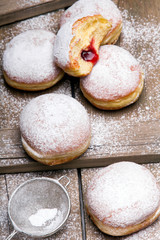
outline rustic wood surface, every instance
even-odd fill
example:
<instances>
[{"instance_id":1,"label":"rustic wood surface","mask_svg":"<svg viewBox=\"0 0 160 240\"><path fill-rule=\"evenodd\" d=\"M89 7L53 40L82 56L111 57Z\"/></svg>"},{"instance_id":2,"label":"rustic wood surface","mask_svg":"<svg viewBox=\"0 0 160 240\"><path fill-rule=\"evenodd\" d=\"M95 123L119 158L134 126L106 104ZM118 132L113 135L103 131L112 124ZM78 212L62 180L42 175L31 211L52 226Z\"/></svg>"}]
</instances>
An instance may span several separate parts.
<instances>
[{"instance_id":1,"label":"rustic wood surface","mask_svg":"<svg viewBox=\"0 0 160 240\"><path fill-rule=\"evenodd\" d=\"M74 3L76 1L74 0L28 0L29 1L21 0L1 0L0 3L0 26L18 21L24 19L31 18L29 17L37 16L41 14L47 13L61 8L67 7Z\"/></svg>"},{"instance_id":2,"label":"rustic wood surface","mask_svg":"<svg viewBox=\"0 0 160 240\"><path fill-rule=\"evenodd\" d=\"M159 15L160 4L159 0L148 1L142 0L116 0L114 1L119 7L122 13L124 24L123 31L117 44L132 52L131 53L137 58L144 68L146 75L144 90L139 100L131 106L119 111L107 112L96 109L87 102L80 91L78 80L70 77L66 75L56 86L44 91L34 93L30 93L16 90L8 86L5 82L2 74L1 61L4 49L7 42L11 40L14 36L28 29L42 28L50 30L56 33L59 27L59 19L64 9L53 12L50 11L68 6L74 1L30 0L6 1L1 0L0 5L0 25L9 24L0 28L0 95L1 99L0 104L0 208L0 239L4 240L13 230L12 224L8 218L7 211L8 200L14 190L18 185L26 180L39 176L45 176L58 179L61 175L67 175L71 180L71 184L67 187L71 200L71 213L67 222L61 231L47 239L68 240L100 240L104 239L111 240L160 240L160 218L149 227L139 232L126 237L111 237L100 232L86 214L84 205L86 188L91 177L100 169L95 167L105 166L114 162L124 160L133 161L140 163L159 162L160 156L160 129L159 125L160 117L160 101L159 94L160 82L159 75L160 71L159 65L160 61L159 56L160 13ZM19 114L29 100L44 93L51 93L49 92L64 93L74 97L82 103L86 108L90 116L92 125L92 140L91 145L85 154L79 158L69 163L54 167L43 166L27 156L22 147L20 139L19 124ZM160 163L151 163L144 165L151 170L160 184ZM18 233L13 239L29 240L34 239ZM19 22L13 23L13 22L33 16L39 15L46 12L46 14ZM88 169L72 169L70 168L86 168Z\"/></svg>"},{"instance_id":3,"label":"rustic wood surface","mask_svg":"<svg viewBox=\"0 0 160 240\"><path fill-rule=\"evenodd\" d=\"M148 1L115 1L118 5L122 13L123 19L123 31L117 44L130 51L138 60L144 69L146 77L144 89L139 99L135 104L118 111L101 111L92 106L83 96L79 87L79 79L65 75L63 79L55 86L47 90L34 93L25 92L14 89L8 86L5 82L1 70L0 73L0 84L1 98L0 108L1 112L0 121L0 172L2 173L49 170L54 169L59 169L103 166L124 159L141 163L158 162L160 155L160 101L159 94L160 88L159 69L159 36L160 32L159 25L159 0L154 0L152 4ZM19 114L29 100L39 95L50 92L64 93L73 96L85 106L91 118L92 130L92 137L91 144L87 151L78 159L66 164L53 167L42 166L27 156L22 147L20 138L19 123ZM56 33L59 28L59 19L64 10L53 12L26 20L1 27L0 30L0 58L2 58L3 53L6 43L12 39L16 35L28 29L42 28L50 30ZM26 3L25 7L29 6Z\"/></svg>"}]
</instances>

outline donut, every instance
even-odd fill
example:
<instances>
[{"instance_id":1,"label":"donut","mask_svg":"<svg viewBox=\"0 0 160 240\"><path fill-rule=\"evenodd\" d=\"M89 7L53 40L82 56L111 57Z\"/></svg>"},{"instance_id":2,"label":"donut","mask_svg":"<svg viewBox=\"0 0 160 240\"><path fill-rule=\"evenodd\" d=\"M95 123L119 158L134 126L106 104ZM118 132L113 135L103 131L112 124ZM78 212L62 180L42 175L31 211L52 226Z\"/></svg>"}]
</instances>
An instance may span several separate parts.
<instances>
[{"instance_id":1,"label":"donut","mask_svg":"<svg viewBox=\"0 0 160 240\"><path fill-rule=\"evenodd\" d=\"M122 17L120 12L116 5L110 0L87 0L89 1L84 0L80 0L78 1L77 1L70 7L65 11L61 18L60 23L61 26L65 23L71 19L76 17L80 15L84 17L93 14L100 14L112 24L112 26L110 30L103 39L102 44L115 44L118 39L122 29Z\"/></svg>"},{"instance_id":2,"label":"donut","mask_svg":"<svg viewBox=\"0 0 160 240\"><path fill-rule=\"evenodd\" d=\"M52 93L42 95L33 99L25 106L20 115L20 128L22 144L25 150L29 156L38 161L44 164L49 165L55 165L70 161L76 158L86 151L90 143L91 135L91 130L90 121L87 113L85 109L78 101L73 98L63 94L56 94Z\"/></svg>"},{"instance_id":3,"label":"donut","mask_svg":"<svg viewBox=\"0 0 160 240\"><path fill-rule=\"evenodd\" d=\"M120 236L127 235L140 230L146 227L154 222L160 215L160 189L157 183L155 178L148 169L141 165L131 162L119 162L111 165L100 170L96 174L91 180L87 187L86 198L86 204L87 212L97 227L103 232L110 235L115 236Z\"/></svg>"},{"instance_id":4,"label":"donut","mask_svg":"<svg viewBox=\"0 0 160 240\"><path fill-rule=\"evenodd\" d=\"M100 109L107 110L113 110L120 109L129 105L135 102L139 97L143 89L144 83L144 74L139 64L135 58L126 50L120 47L113 45L105 45L100 47L99 54L99 60L89 75L80 79L80 87L83 94L88 100L93 105Z\"/></svg>"},{"instance_id":5,"label":"donut","mask_svg":"<svg viewBox=\"0 0 160 240\"><path fill-rule=\"evenodd\" d=\"M3 74L6 81L9 85L17 89L25 90L30 91L34 91L43 90L52 86L56 83L63 77L64 73L60 68L56 66L54 62L53 51L53 46L55 38L55 34L49 31L37 29L38 30L29 30L22 33L14 37L6 46L3 56Z\"/></svg>"},{"instance_id":6,"label":"donut","mask_svg":"<svg viewBox=\"0 0 160 240\"><path fill-rule=\"evenodd\" d=\"M91 72L92 68L96 63L98 61L99 57L98 53L99 47L104 37L111 27L110 23L100 15L91 15L93 16L80 17L66 22L60 29L57 34L54 45L54 56L56 64L61 68L67 73L72 76L78 77L85 76Z\"/></svg>"}]
</instances>

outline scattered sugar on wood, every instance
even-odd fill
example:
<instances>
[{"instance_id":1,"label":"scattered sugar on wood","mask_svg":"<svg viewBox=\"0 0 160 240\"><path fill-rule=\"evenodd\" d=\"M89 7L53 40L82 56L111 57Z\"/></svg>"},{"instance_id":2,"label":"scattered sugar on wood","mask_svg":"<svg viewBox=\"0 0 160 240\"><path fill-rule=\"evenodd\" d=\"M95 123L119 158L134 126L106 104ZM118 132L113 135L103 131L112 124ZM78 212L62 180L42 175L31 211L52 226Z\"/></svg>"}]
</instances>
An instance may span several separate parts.
<instances>
[{"instance_id":1,"label":"scattered sugar on wood","mask_svg":"<svg viewBox=\"0 0 160 240\"><path fill-rule=\"evenodd\" d=\"M42 94L51 92L62 93L66 94L71 95L71 91L70 84L69 80L64 81L62 80L50 89L43 91L29 93L18 90L11 88L6 84L2 75L2 65L0 68L0 88L1 104L0 108L1 114L0 118L1 122L1 128L10 128L19 127L19 115L22 110L27 103L33 98ZM3 34L5 38L0 39L0 61L2 61L2 56L6 45L12 38L18 34L28 30L37 29L43 29L51 31L55 33L59 30L59 21L60 17L64 10L60 10L55 12L46 14L23 21L10 25L13 27L3 27Z\"/></svg>"},{"instance_id":2,"label":"scattered sugar on wood","mask_svg":"<svg viewBox=\"0 0 160 240\"><path fill-rule=\"evenodd\" d=\"M17 166L15 165L27 164L31 161L33 161L27 158L19 158L17 159L3 159L0 161L0 165L1 167L4 166L8 166L12 165L13 167L13 165Z\"/></svg>"},{"instance_id":3,"label":"scattered sugar on wood","mask_svg":"<svg viewBox=\"0 0 160 240\"><path fill-rule=\"evenodd\" d=\"M133 132L134 126L138 126L138 123L157 120L160 114L160 96L159 94L160 90L159 77L160 57L159 50L160 42L159 38L160 32L160 23L158 23L156 17L152 16L147 19L141 19L137 17L133 17L127 10L122 10L123 22L123 28L120 41L120 45L131 53L138 61L143 68L145 73L145 85L142 94L137 102L130 106L119 111L100 111L98 110L90 104L85 103L88 107L88 111L91 117L92 131L92 136L91 145L85 155L89 156L91 153L93 156L93 148L94 150L94 154L101 156L104 154L106 156L113 156L117 153L123 156L124 152L129 154L135 151L141 151L141 154L151 151L155 153L159 152L159 143L158 136L151 145L153 146L147 144L143 145L143 149L139 149L139 146L134 145L134 140L136 144L136 133L139 138L141 127L137 132ZM81 93L77 86L76 96L80 101L84 101Z\"/></svg>"},{"instance_id":4,"label":"scattered sugar on wood","mask_svg":"<svg viewBox=\"0 0 160 240\"><path fill-rule=\"evenodd\" d=\"M136 57L139 62L142 66L145 72L146 77L145 80L145 87L144 92L145 98L143 104L143 109L147 108L148 112L147 111L143 111L141 106L140 113L140 117L144 119L149 117L154 119L155 115L159 113L159 109L157 109L158 103L160 102L159 91L159 84L158 73L160 65L160 42L159 38L160 32L160 24L158 19L154 16L149 16L148 18L142 19L139 17L130 15L127 10L122 10L123 21L124 19L123 30L121 36L121 46L130 51L131 54Z\"/></svg>"},{"instance_id":5,"label":"scattered sugar on wood","mask_svg":"<svg viewBox=\"0 0 160 240\"><path fill-rule=\"evenodd\" d=\"M25 7L25 8L29 7L33 7L34 5L41 4L46 2L50 2L49 1L43 0L27 0L29 1L23 0L19 0L18 2L17 0L17 5L22 8Z\"/></svg>"}]
</instances>

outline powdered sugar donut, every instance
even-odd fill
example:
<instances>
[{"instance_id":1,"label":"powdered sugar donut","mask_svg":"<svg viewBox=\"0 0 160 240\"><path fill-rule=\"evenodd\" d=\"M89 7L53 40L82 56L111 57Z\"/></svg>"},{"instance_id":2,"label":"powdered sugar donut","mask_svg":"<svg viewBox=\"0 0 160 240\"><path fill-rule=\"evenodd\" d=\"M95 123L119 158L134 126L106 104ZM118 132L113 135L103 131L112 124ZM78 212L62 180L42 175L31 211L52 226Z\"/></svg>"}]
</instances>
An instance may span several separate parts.
<instances>
[{"instance_id":1,"label":"powdered sugar donut","mask_svg":"<svg viewBox=\"0 0 160 240\"><path fill-rule=\"evenodd\" d=\"M65 11L61 18L61 26L69 20L78 16L85 17L89 15L100 14L112 24L112 26L110 30L106 35L103 40L102 44L113 44L117 41L122 29L122 17L120 12L116 5L110 0L87 0L89 1L84 0L80 0L78 1L77 1L70 7Z\"/></svg>"},{"instance_id":2,"label":"powdered sugar donut","mask_svg":"<svg viewBox=\"0 0 160 240\"><path fill-rule=\"evenodd\" d=\"M71 160L81 155L88 147L90 143L91 134L91 130L89 118L85 109L78 101L66 95L62 94L46 94L35 98L30 101L23 110L20 116L20 126L22 142L24 148L28 154L34 159L48 165L54 165L63 163Z\"/></svg>"},{"instance_id":3,"label":"powdered sugar donut","mask_svg":"<svg viewBox=\"0 0 160 240\"><path fill-rule=\"evenodd\" d=\"M56 66L54 62L53 51L53 46L55 38L55 34L51 32L44 30L29 30L14 37L6 46L3 57L3 71L6 82L11 86L18 89L33 91L46 89L52 86L57 82L63 77L64 73L61 69Z\"/></svg>"},{"instance_id":4,"label":"powdered sugar donut","mask_svg":"<svg viewBox=\"0 0 160 240\"><path fill-rule=\"evenodd\" d=\"M152 223L159 217L160 213L160 190L155 178L148 169L142 166L135 163L129 162L118 162L120 163L113 164L99 171L93 178L89 184L87 190L86 196L87 202L86 204L88 213L93 221L101 231L114 236L120 236L130 234L139 230L146 227Z\"/></svg>"},{"instance_id":5,"label":"powdered sugar donut","mask_svg":"<svg viewBox=\"0 0 160 240\"><path fill-rule=\"evenodd\" d=\"M97 62L99 57L98 54L99 47L104 37L111 28L111 24L105 19L100 15L92 15L84 17L80 16L65 23L60 29L57 34L54 46L54 55L56 64L66 72L70 75L78 77L85 76L91 72L93 65Z\"/></svg>"},{"instance_id":6,"label":"powdered sugar donut","mask_svg":"<svg viewBox=\"0 0 160 240\"><path fill-rule=\"evenodd\" d=\"M80 80L80 87L84 95L92 104L98 108L106 110L113 110L122 108L126 106L135 102L139 97L142 91L144 83L144 75L142 69L137 61L129 52L122 48L114 45L106 45L100 47L99 54L100 58L90 74Z\"/></svg>"}]
</instances>

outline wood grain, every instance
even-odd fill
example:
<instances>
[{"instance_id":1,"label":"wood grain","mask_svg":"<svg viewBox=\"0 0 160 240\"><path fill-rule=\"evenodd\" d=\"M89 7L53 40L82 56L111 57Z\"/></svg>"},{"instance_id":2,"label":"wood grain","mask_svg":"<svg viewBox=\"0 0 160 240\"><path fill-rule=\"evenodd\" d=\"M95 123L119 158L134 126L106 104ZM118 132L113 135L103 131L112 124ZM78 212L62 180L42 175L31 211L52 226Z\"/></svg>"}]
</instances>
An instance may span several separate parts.
<instances>
[{"instance_id":1,"label":"wood grain","mask_svg":"<svg viewBox=\"0 0 160 240\"><path fill-rule=\"evenodd\" d=\"M121 143L116 146L115 143L116 140L112 142L106 139L105 143L102 145L91 145L87 151L80 157L68 163L51 167L45 166L29 158L23 149L21 142L19 129L6 129L0 130L1 136L0 147L1 145L0 160L0 173L14 172L35 171L55 169L76 168L105 166L111 163L123 160L134 161L138 163L159 162L160 154L159 150L160 148L160 140L159 133L160 119L155 121L139 122L137 123L133 122L129 122L129 125L125 125L120 134L119 130L114 134L116 135L118 134L118 138ZM130 138L127 137L129 133Z\"/></svg>"},{"instance_id":2,"label":"wood grain","mask_svg":"<svg viewBox=\"0 0 160 240\"><path fill-rule=\"evenodd\" d=\"M62 8L67 7L74 3L76 1L74 0L67 0L69 1L61 0L43 0L35 1L13 0L1 0L0 3L0 26L11 23L28 18L40 15L41 14L47 13Z\"/></svg>"},{"instance_id":3,"label":"wood grain","mask_svg":"<svg viewBox=\"0 0 160 240\"><path fill-rule=\"evenodd\" d=\"M115 114L113 113L108 113L112 115L113 127L115 128L114 120L118 114L120 119L120 113L124 115L124 133L127 129L125 125L128 121L132 123L128 129L126 136L128 131L128 136L129 142L133 140L135 144L139 142L138 151L143 151L147 146L151 145L148 149L148 155L144 156L144 155L129 157L132 162L136 159L138 164L144 158L144 162L148 159L152 159L153 155L156 159L156 153L149 157L149 152L154 149L153 145L159 144L155 148L159 156L160 151L159 138L159 123L154 131L150 124L148 126L146 119L155 126L157 121L159 121L159 98L156 89L158 85L160 73L159 70L159 64L154 65L153 58L155 62L157 54L152 58L151 50L153 52L157 45L156 41L152 49L150 43L146 41L150 39L153 44L153 40L155 32L152 28L157 26L155 25L160 24L160 2L156 0L151 2L149 1L134 1L130 0L126 1L120 0L118 4L122 12L128 16L124 25L124 27L128 27L127 30L132 32L133 36L133 41L130 37L130 41L126 41L124 32L121 34L119 45L130 51L132 50L132 54L136 57L139 57L142 52L144 52L144 44L146 49L145 54L140 58L142 64L147 67L146 71L145 88L141 97L137 103L127 109ZM159 240L160 232L160 219L147 228L129 236L123 237L112 237L103 233L97 228L86 214L85 216L86 230L86 240L93 240L95 239L104 240ZM85 199L87 185L92 177L100 170L97 168L83 169L81 173L83 186L83 195ZM154 175L159 183L160 184L160 163L146 164L145 165ZM134 37L138 33L131 31L135 23L138 29L142 30L140 38ZM89 111L93 119L97 112L89 104ZM143 35L147 29L148 25L148 34L153 33L150 38L146 35L147 39L143 39ZM144 131L145 127L145 132L152 136L149 140L147 135L143 135ZM120 132L119 136L120 142L124 139ZM156 139L153 137L155 130L158 134ZM106 124L110 121L106 113ZM151 61L150 69L147 61ZM160 158L158 155L157 157L157 162L159 162ZM77 89L77 97L79 98L79 93ZM126 160L126 158L122 158L121 160ZM155 82L156 87L153 86ZM146 146L144 143L146 139ZM136 124L133 124L134 120ZM148 139L150 144L148 145ZM141 27L144 26L144 29ZM143 121L140 123L143 118Z\"/></svg>"},{"instance_id":4,"label":"wood grain","mask_svg":"<svg viewBox=\"0 0 160 240\"><path fill-rule=\"evenodd\" d=\"M113 162L124 160L133 161L143 163L154 162L158 162L160 157L160 100L159 96L160 86L160 81L159 77L160 69L158 65L156 48L158 44L159 34L155 32L159 18L158 11L159 1L154 0L152 5L148 2L142 1L115 1L119 6L123 16L124 28L118 43L121 46L129 50L139 60L141 65L145 68L146 76L144 89L138 101L134 104L119 111L102 111L95 108L85 99L80 90L79 85L79 79L70 77L65 75L64 79L50 89L41 92L33 93L23 92L9 87L5 82L1 73L0 87L2 99L0 106L1 112L0 121L1 125L0 146L0 173L15 172L37 171L54 169L75 168L92 167L105 166ZM64 93L74 97L85 106L91 119L92 131L92 137L91 144L87 151L79 158L66 164L51 167L45 166L36 162L27 156L22 147L19 128L19 116L21 111L28 101L35 97L49 92ZM62 11L57 12L43 15L9 25L0 28L0 44L1 48L0 55L2 57L5 44L14 36L29 29L34 29L38 27L47 29L56 33L58 31L59 21ZM151 29L155 36L148 37L147 32ZM142 39L141 29L146 38ZM155 43L155 49L151 48Z\"/></svg>"},{"instance_id":5,"label":"wood grain","mask_svg":"<svg viewBox=\"0 0 160 240\"><path fill-rule=\"evenodd\" d=\"M85 192L88 182L99 169L95 167L101 167L121 160L134 161L138 163L159 162L160 156L160 100L159 96L160 86L160 70L158 62L154 53L159 39L159 34L150 38L150 44L144 37L144 30L154 34L159 25L160 11L159 0L148 1L142 0L115 0L114 2L119 6L123 14L124 20L124 29L118 42L119 45L132 52L133 55L138 58L145 68L147 66L145 85L144 91L138 102L131 106L120 111L113 112L101 111L90 105L85 99L80 91L78 79L71 78L66 75L62 81L55 86L48 90L36 93L31 93L19 91L11 88L6 84L2 75L2 65L0 64L0 141L0 174L7 173L13 173L11 174L0 175L0 236L4 240L13 229L7 216L7 210L8 198L16 187L21 183L30 178L38 176L44 176L56 178L62 175L66 175L71 178L71 184L68 189L71 198L72 208L71 214L66 226L55 236L47 239L57 239L81 240L86 235L87 240L103 239L112 240L159 240L160 220L156 221L152 226L133 235L122 238L118 238L111 237L100 232L94 225L87 215L85 215L85 223L82 234L81 221L84 223L84 219L81 220L79 204L79 196L77 170L65 170L68 168L84 168L81 173L83 182L83 195L85 198ZM92 138L91 145L85 154L78 159L63 165L53 167L45 166L33 160L27 156L22 147L20 139L19 122L19 114L27 102L31 99L42 94L51 92L62 93L74 96L78 100L84 105L90 115L92 126ZM52 11L58 8L69 6L74 1L32 0L28 1L22 0L0 0L0 25L5 24ZM13 36L30 29L41 28L47 29L56 33L59 26L59 19L63 11L53 12L9 25L0 28L0 60L2 59L3 51L7 42L11 40ZM160 183L160 163L156 163L146 165L153 173ZM138 33L130 30L136 30L142 28L142 36L134 37ZM31 239L20 234L13 239ZM44 171L42 172L29 173L33 171ZM128 30L127 42L125 36ZM80 196L82 204L83 202L82 196ZM148 58L151 63L148 65ZM28 172L26 173L19 173L17 172ZM64 170L57 170L60 168Z\"/></svg>"}]
</instances>

